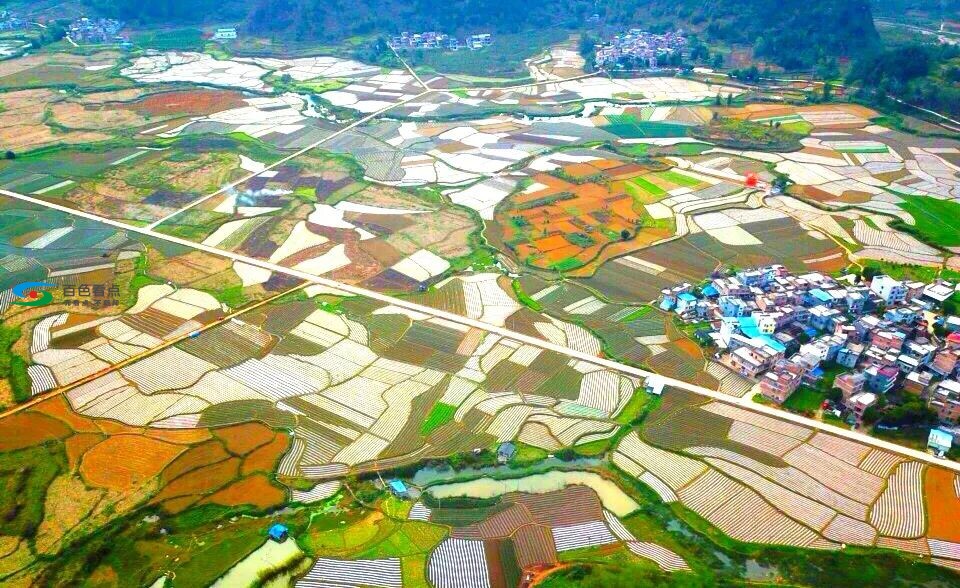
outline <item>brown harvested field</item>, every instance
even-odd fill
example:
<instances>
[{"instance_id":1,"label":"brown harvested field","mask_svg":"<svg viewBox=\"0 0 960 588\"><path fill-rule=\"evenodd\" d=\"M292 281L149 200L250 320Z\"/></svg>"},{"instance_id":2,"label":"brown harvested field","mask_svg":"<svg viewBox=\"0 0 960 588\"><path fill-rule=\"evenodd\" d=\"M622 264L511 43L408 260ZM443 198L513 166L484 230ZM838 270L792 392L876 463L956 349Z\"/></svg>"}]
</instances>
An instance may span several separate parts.
<instances>
[{"instance_id":1,"label":"brown harvested field","mask_svg":"<svg viewBox=\"0 0 960 588\"><path fill-rule=\"evenodd\" d=\"M126 109L153 116L205 115L246 105L240 92L225 90L199 89L195 90L166 92L150 95L136 102L125 105Z\"/></svg>"},{"instance_id":2,"label":"brown harvested field","mask_svg":"<svg viewBox=\"0 0 960 588\"><path fill-rule=\"evenodd\" d=\"M240 460L235 457L230 459L192 471L181 476L166 485L153 499L153 503L160 503L167 499L206 494L224 486L236 478L239 472Z\"/></svg>"},{"instance_id":3,"label":"brown harvested field","mask_svg":"<svg viewBox=\"0 0 960 588\"><path fill-rule=\"evenodd\" d=\"M64 439L73 434L73 430L57 419L35 412L26 412L12 415L0 421L0 452L13 451L40 444L47 441Z\"/></svg>"},{"instance_id":4,"label":"brown harvested field","mask_svg":"<svg viewBox=\"0 0 960 588\"><path fill-rule=\"evenodd\" d=\"M191 448L182 454L163 471L161 478L166 484L187 473L225 460L231 457L219 442L209 442Z\"/></svg>"},{"instance_id":5,"label":"brown harvested field","mask_svg":"<svg viewBox=\"0 0 960 588\"><path fill-rule=\"evenodd\" d=\"M679 350L694 359L703 359L702 349L693 341L687 338L683 337L672 342Z\"/></svg>"},{"instance_id":6,"label":"brown harvested field","mask_svg":"<svg viewBox=\"0 0 960 588\"><path fill-rule=\"evenodd\" d=\"M101 489L88 489L80 478L74 475L66 475L55 478L47 489L43 520L38 529L34 544L39 553L54 553L64 535L83 521L100 501L105 492Z\"/></svg>"},{"instance_id":7,"label":"brown harvested field","mask_svg":"<svg viewBox=\"0 0 960 588\"><path fill-rule=\"evenodd\" d=\"M197 502L201 497L193 495L187 495L189 496L180 497L167 500L162 503L164 510L171 514L176 514L185 510Z\"/></svg>"},{"instance_id":8,"label":"brown harvested field","mask_svg":"<svg viewBox=\"0 0 960 588\"><path fill-rule=\"evenodd\" d=\"M90 449L82 458L80 472L86 481L91 485L122 492L131 491L157 475L185 449L179 446L137 435L117 435L109 438Z\"/></svg>"},{"instance_id":9,"label":"brown harvested field","mask_svg":"<svg viewBox=\"0 0 960 588\"><path fill-rule=\"evenodd\" d=\"M145 119L133 112L113 108L109 106L99 105L85 105L72 102L60 102L51 106L49 110L51 116L50 121L70 129L98 131L127 129L133 127L138 127L149 123L149 120Z\"/></svg>"},{"instance_id":10,"label":"brown harvested field","mask_svg":"<svg viewBox=\"0 0 960 588\"><path fill-rule=\"evenodd\" d=\"M95 445L106 439L102 434L90 433L81 433L72 436L65 441L65 448L67 455L70 471L74 470L78 467L83 456L87 451Z\"/></svg>"},{"instance_id":11,"label":"brown harvested field","mask_svg":"<svg viewBox=\"0 0 960 588\"><path fill-rule=\"evenodd\" d=\"M528 525L518 530L513 537L515 543L518 563L522 569L539 564L555 564L557 560L553 537L549 528L537 525Z\"/></svg>"},{"instance_id":12,"label":"brown harvested field","mask_svg":"<svg viewBox=\"0 0 960 588\"><path fill-rule=\"evenodd\" d=\"M843 270L849 263L844 253L840 252L826 257L812 260L804 260L804 264L814 271L831 274Z\"/></svg>"},{"instance_id":13,"label":"brown harvested field","mask_svg":"<svg viewBox=\"0 0 960 588\"><path fill-rule=\"evenodd\" d=\"M957 496L955 487L956 473L939 467L927 467L924 486L926 504L928 509L929 537L946 541L960 542L960 500Z\"/></svg>"},{"instance_id":14,"label":"brown harvested field","mask_svg":"<svg viewBox=\"0 0 960 588\"><path fill-rule=\"evenodd\" d=\"M43 414L57 419L64 423L75 432L80 433L100 433L101 431L92 420L77 414L70 407L66 399L62 396L58 395L35 406L30 412L39 412Z\"/></svg>"},{"instance_id":15,"label":"brown harvested field","mask_svg":"<svg viewBox=\"0 0 960 588\"><path fill-rule=\"evenodd\" d=\"M144 432L145 435L152 438L177 444L192 444L206 441L212 438L210 431L206 429L146 429Z\"/></svg>"},{"instance_id":16,"label":"brown harvested field","mask_svg":"<svg viewBox=\"0 0 960 588\"><path fill-rule=\"evenodd\" d=\"M644 167L615 160L600 160L568 165L555 172L537 174L534 179L541 189L512 195L497 213L498 222L487 227L492 241L506 244L519 260L535 267L557 269L579 276L591 275L603 262L613 256L634 251L672 234L672 230L647 229L635 230L645 215L642 202L629 194L624 180L638 176L649 170ZM629 239L621 240L623 230L629 234ZM676 187L669 183L668 189Z\"/></svg>"},{"instance_id":17,"label":"brown harvested field","mask_svg":"<svg viewBox=\"0 0 960 588\"><path fill-rule=\"evenodd\" d=\"M260 447L248 454L244 460L242 467L242 474L245 475L258 471L273 472L276 466L283 454L285 454L291 441L287 435L282 434L276 436L272 441Z\"/></svg>"},{"instance_id":18,"label":"brown harvested field","mask_svg":"<svg viewBox=\"0 0 960 588\"><path fill-rule=\"evenodd\" d=\"M258 423L246 423L244 424L231 426L214 430L213 434L223 442L227 451L238 456L246 455L255 449L272 441L276 434L267 427Z\"/></svg>"},{"instance_id":19,"label":"brown harvested field","mask_svg":"<svg viewBox=\"0 0 960 588\"><path fill-rule=\"evenodd\" d=\"M260 509L266 509L282 505L286 499L285 492L271 483L265 474L254 474L227 486L204 499L201 503L210 503L228 506L251 505Z\"/></svg>"}]
</instances>

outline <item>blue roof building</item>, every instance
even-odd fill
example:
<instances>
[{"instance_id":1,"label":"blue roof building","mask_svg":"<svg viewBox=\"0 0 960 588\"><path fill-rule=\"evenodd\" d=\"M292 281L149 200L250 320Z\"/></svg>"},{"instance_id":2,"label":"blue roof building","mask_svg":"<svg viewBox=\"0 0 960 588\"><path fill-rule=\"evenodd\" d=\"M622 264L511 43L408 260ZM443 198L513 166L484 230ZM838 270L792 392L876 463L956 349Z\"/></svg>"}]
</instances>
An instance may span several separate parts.
<instances>
[{"instance_id":1,"label":"blue roof building","mask_svg":"<svg viewBox=\"0 0 960 588\"><path fill-rule=\"evenodd\" d=\"M932 449L937 452L944 454L950 450L952 446L953 438L949 432L937 428L935 429L931 429L928 439L928 448Z\"/></svg>"},{"instance_id":2,"label":"blue roof building","mask_svg":"<svg viewBox=\"0 0 960 588\"><path fill-rule=\"evenodd\" d=\"M407 495L407 488L403 481L399 479L393 479L388 482L388 486L393 493L399 496Z\"/></svg>"},{"instance_id":3,"label":"blue roof building","mask_svg":"<svg viewBox=\"0 0 960 588\"><path fill-rule=\"evenodd\" d=\"M284 542L288 538L289 534L289 530L284 524L276 523L269 528L268 533L269 538L277 542Z\"/></svg>"}]
</instances>

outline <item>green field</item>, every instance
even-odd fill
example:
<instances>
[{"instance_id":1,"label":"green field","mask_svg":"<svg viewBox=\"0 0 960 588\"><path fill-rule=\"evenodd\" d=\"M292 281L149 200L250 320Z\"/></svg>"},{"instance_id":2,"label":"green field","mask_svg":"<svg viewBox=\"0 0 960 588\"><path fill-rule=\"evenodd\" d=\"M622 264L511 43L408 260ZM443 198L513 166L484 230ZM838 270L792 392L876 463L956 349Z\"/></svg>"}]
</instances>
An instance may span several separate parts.
<instances>
[{"instance_id":1,"label":"green field","mask_svg":"<svg viewBox=\"0 0 960 588\"><path fill-rule=\"evenodd\" d=\"M667 192L643 177L637 177L626 181L625 184L627 190L630 195L645 202L651 197L658 199L666 196Z\"/></svg>"},{"instance_id":2,"label":"green field","mask_svg":"<svg viewBox=\"0 0 960 588\"><path fill-rule=\"evenodd\" d=\"M898 194L903 200L900 206L914 217L917 224L909 229L928 242L941 247L951 247L960 246L960 204L954 201L937 199L929 197ZM896 228L905 228L901 225Z\"/></svg>"},{"instance_id":3,"label":"green field","mask_svg":"<svg viewBox=\"0 0 960 588\"><path fill-rule=\"evenodd\" d=\"M694 188L698 186L702 183L701 181L686 175L673 171L665 171L657 174L657 176L665 180L678 185L689 188Z\"/></svg>"},{"instance_id":4,"label":"green field","mask_svg":"<svg viewBox=\"0 0 960 588\"><path fill-rule=\"evenodd\" d=\"M800 386L782 405L789 410L802 413L815 412L819 409L822 403L827 397L826 392L821 391L805 386Z\"/></svg>"},{"instance_id":5,"label":"green field","mask_svg":"<svg viewBox=\"0 0 960 588\"><path fill-rule=\"evenodd\" d=\"M601 127L605 130L624 138L680 138L688 135L688 129L687 125L665 122L654 122L644 121L630 115L606 116L610 124Z\"/></svg>"},{"instance_id":6,"label":"green field","mask_svg":"<svg viewBox=\"0 0 960 588\"><path fill-rule=\"evenodd\" d=\"M426 419L421 426L421 434L428 437L433 431L452 420L458 407L441 402L437 402L432 408Z\"/></svg>"},{"instance_id":7,"label":"green field","mask_svg":"<svg viewBox=\"0 0 960 588\"><path fill-rule=\"evenodd\" d=\"M538 31L530 31L520 34L496 34L491 46L476 51L466 50L453 51L431 50L420 50L400 53L409 65L417 68L422 67L442 73L457 73L486 78L493 77L511 77L526 76L528 72L523 61L536 55L548 47L566 40L570 32L560 29L545 28Z\"/></svg>"},{"instance_id":8,"label":"green field","mask_svg":"<svg viewBox=\"0 0 960 588\"><path fill-rule=\"evenodd\" d=\"M203 46L202 31L195 28L181 28L177 29L138 32L132 36L131 41L140 47L161 50L201 50Z\"/></svg>"}]
</instances>

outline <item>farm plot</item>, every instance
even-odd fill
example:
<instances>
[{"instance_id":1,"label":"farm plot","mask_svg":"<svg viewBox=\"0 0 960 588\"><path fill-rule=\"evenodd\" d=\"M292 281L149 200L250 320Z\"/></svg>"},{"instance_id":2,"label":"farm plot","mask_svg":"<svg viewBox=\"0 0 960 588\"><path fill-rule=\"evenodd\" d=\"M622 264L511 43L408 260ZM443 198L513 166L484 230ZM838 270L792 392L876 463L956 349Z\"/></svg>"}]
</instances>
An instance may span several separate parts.
<instances>
[{"instance_id":1,"label":"farm plot","mask_svg":"<svg viewBox=\"0 0 960 588\"><path fill-rule=\"evenodd\" d=\"M636 165L612 159L595 159L588 161L568 164L546 173L536 174L532 188L511 195L497 213L496 224L488 228L494 241L504 243L517 259L534 267L568 272L573 276L587 276L611 257L628 253L673 235L673 227L663 222L645 222L646 210L637 203L624 179L639 175L644 169Z\"/></svg>"},{"instance_id":2,"label":"farm plot","mask_svg":"<svg viewBox=\"0 0 960 588\"><path fill-rule=\"evenodd\" d=\"M874 504L871 513L870 521L882 535L905 539L920 537L925 532L925 518L922 485L924 465L918 462L907 462L898 466L895 472L889 477L886 488Z\"/></svg>"},{"instance_id":3,"label":"farm plot","mask_svg":"<svg viewBox=\"0 0 960 588\"><path fill-rule=\"evenodd\" d=\"M303 156L256 177L191 211L173 218L160 225L159 230L303 271L387 291L422 290L439 280L451 267L450 261L471 254L471 236L477 229L474 219L460 209L439 206L412 192L376 185L357 179L358 172L353 161L325 154ZM256 270L264 275L249 275L248 282L263 283L272 278L271 271Z\"/></svg>"},{"instance_id":4,"label":"farm plot","mask_svg":"<svg viewBox=\"0 0 960 588\"><path fill-rule=\"evenodd\" d=\"M960 494L956 490L957 477L954 472L940 468L928 467L925 472L924 485L924 496L928 511L928 536L933 539L937 539L955 542L960 542L960 518L956 517L960 509Z\"/></svg>"}]
</instances>

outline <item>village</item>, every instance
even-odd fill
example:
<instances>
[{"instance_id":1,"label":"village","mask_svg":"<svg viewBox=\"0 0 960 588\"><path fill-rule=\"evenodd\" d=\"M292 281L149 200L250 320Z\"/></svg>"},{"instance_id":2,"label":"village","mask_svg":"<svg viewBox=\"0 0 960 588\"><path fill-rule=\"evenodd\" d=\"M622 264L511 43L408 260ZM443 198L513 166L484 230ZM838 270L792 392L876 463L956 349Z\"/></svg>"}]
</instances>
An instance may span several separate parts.
<instances>
[{"instance_id":1,"label":"village","mask_svg":"<svg viewBox=\"0 0 960 588\"><path fill-rule=\"evenodd\" d=\"M469 35L461 39L443 32L429 31L414 33L404 31L389 40L388 45L395 50L442 50L457 51L461 49L478 50L493 44L493 36L489 33L482 33Z\"/></svg>"},{"instance_id":2,"label":"village","mask_svg":"<svg viewBox=\"0 0 960 588\"><path fill-rule=\"evenodd\" d=\"M960 360L960 318L943 314L957 291L955 284L939 280L932 283L898 280L882 273L862 282L853 274L838 279L816 272L796 276L778 264L715 278L698 289L687 283L662 292L661 308L675 312L684 322L710 324L697 332L699 339L720 349L714 359L755 382L763 399L782 406L803 387L832 390L819 408L855 427L876 422L883 407L919 401L927 407L927 417L941 423L929 433L928 447L942 457L951 447L953 437L960 434L960 382L956 377ZM904 426L923 424L922 414L915 422L902 422Z\"/></svg>"},{"instance_id":3,"label":"village","mask_svg":"<svg viewBox=\"0 0 960 588\"><path fill-rule=\"evenodd\" d=\"M687 40L682 30L668 32L663 34L655 34L634 27L627 32L616 36L608 43L597 47L595 55L595 62L598 67L605 68L624 67L632 69L655 69L661 66L665 59L682 51L687 46Z\"/></svg>"}]
</instances>

